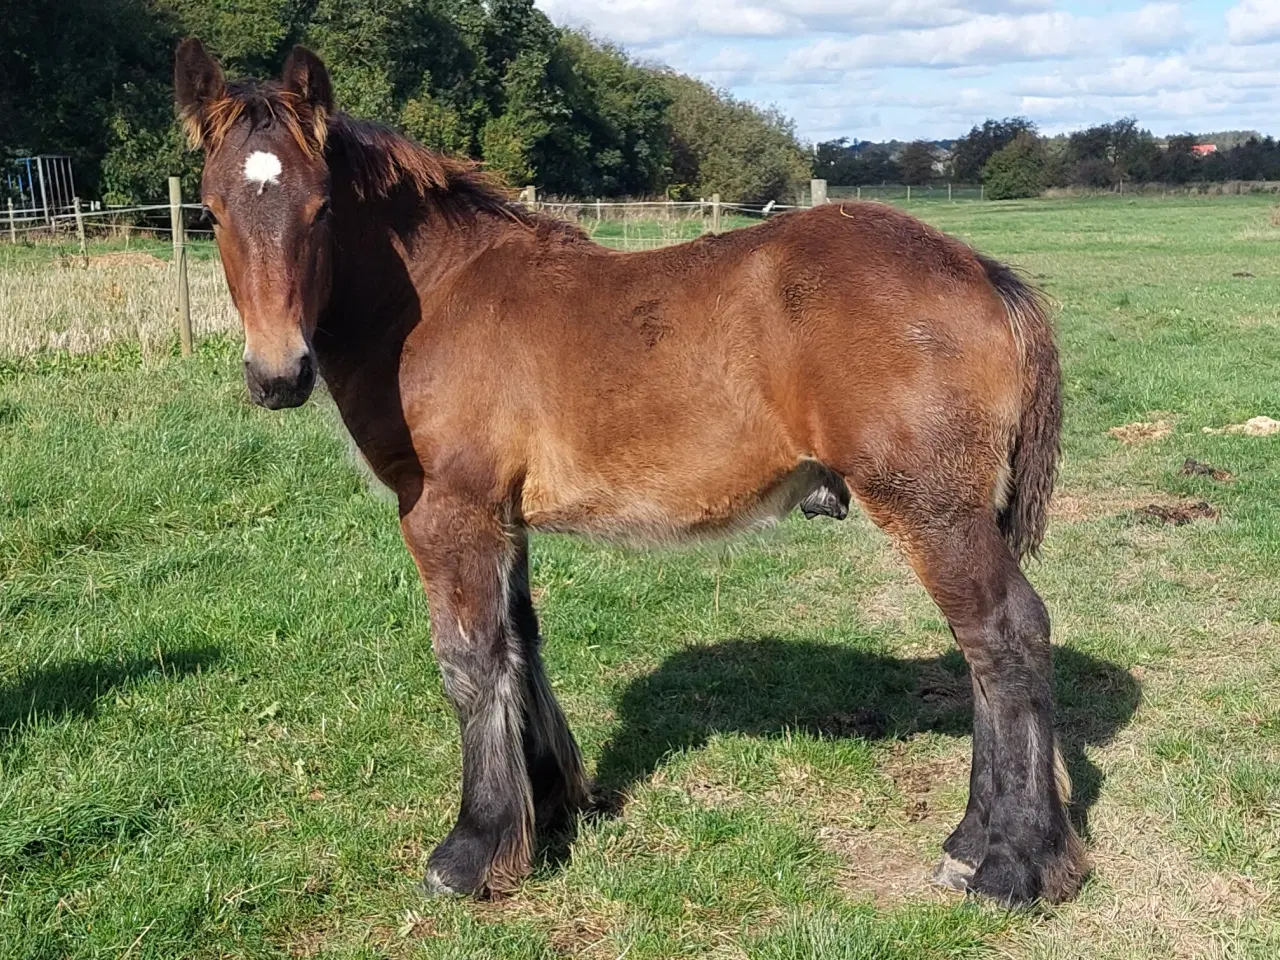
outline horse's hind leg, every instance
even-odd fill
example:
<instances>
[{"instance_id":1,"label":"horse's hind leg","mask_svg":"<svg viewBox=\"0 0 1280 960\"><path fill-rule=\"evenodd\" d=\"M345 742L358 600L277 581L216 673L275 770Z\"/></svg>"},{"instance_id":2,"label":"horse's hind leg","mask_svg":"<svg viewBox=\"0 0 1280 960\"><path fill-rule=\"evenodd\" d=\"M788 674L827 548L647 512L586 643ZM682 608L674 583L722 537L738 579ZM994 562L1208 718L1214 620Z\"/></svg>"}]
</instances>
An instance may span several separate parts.
<instances>
[{"instance_id":1,"label":"horse's hind leg","mask_svg":"<svg viewBox=\"0 0 1280 960\"><path fill-rule=\"evenodd\" d=\"M949 523L940 524L937 517L901 516L903 505L868 505L873 517L897 536L919 577L948 620L969 665L973 684L975 722L971 794L964 820L944 845L947 854L939 868L943 879L1005 902L1066 899L1076 891L1087 867L1081 846L1066 816L1067 785L1061 781L1052 722L1051 653L1047 610L1003 541L989 508L947 512Z\"/></svg>"},{"instance_id":2,"label":"horse's hind leg","mask_svg":"<svg viewBox=\"0 0 1280 960\"><path fill-rule=\"evenodd\" d=\"M581 768L570 735L548 689L538 658L536 626L528 596L524 533L509 526L494 507L434 492L424 495L402 522L402 532L422 575L428 594L433 644L449 698L460 722L462 745L462 798L456 825L429 857L425 883L432 890L476 894L509 892L530 869L534 841L536 795L530 772L536 772L543 804L575 799L581 784Z\"/></svg>"}]
</instances>

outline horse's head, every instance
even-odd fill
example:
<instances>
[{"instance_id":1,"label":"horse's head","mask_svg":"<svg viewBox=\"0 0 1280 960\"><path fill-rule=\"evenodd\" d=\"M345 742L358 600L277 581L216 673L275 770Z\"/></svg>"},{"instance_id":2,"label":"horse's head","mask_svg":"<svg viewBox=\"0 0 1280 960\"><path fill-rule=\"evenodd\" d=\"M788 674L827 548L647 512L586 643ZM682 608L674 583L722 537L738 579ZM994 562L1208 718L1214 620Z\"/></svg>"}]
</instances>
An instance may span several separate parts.
<instances>
[{"instance_id":1,"label":"horse's head","mask_svg":"<svg viewBox=\"0 0 1280 960\"><path fill-rule=\"evenodd\" d=\"M333 109L330 79L318 57L298 46L289 57L279 81L225 83L221 68L197 40L187 40L178 47L175 70L176 98L190 141L206 152L200 196L210 215L230 292L243 321L246 343L244 358L245 376L252 401L271 409L298 406L309 397L317 374L310 340L329 297L331 278L330 176L324 155L326 122Z\"/></svg>"}]
</instances>

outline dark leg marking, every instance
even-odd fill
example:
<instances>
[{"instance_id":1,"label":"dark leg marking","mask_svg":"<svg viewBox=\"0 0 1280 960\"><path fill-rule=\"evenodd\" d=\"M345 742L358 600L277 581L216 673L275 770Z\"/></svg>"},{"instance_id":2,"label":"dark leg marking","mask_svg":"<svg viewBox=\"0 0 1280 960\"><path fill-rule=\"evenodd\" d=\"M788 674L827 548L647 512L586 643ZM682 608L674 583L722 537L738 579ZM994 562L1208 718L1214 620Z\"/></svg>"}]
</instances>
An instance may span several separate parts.
<instances>
[{"instance_id":1,"label":"dark leg marking","mask_svg":"<svg viewBox=\"0 0 1280 960\"><path fill-rule=\"evenodd\" d=\"M970 798L964 819L943 847L946 853L936 875L939 882L966 888L1008 904L1063 900L1075 893L1087 869L1083 849L1067 818L1065 789L1052 726L1052 678L1049 617L1043 603L1021 572L989 516L981 516L960 524L949 535L915 539L911 546L913 564L950 623L971 670L974 689L974 756Z\"/></svg>"},{"instance_id":2,"label":"dark leg marking","mask_svg":"<svg viewBox=\"0 0 1280 960\"><path fill-rule=\"evenodd\" d=\"M458 716L462 742L462 798L456 825L430 855L424 883L429 891L481 895L511 891L529 871L534 837L534 803L523 743L531 659L511 618L510 587L523 546L495 509L439 494L419 500L419 508L401 521L405 537L423 576L429 598L433 646L444 680L446 692Z\"/></svg>"},{"instance_id":3,"label":"dark leg marking","mask_svg":"<svg viewBox=\"0 0 1280 960\"><path fill-rule=\"evenodd\" d=\"M540 655L541 638L529 588L527 542L522 538L509 585L510 620L517 633L527 667L524 698L525 714L522 744L531 781L536 824L539 829L555 829L590 804L589 790L578 747L551 688Z\"/></svg>"}]
</instances>

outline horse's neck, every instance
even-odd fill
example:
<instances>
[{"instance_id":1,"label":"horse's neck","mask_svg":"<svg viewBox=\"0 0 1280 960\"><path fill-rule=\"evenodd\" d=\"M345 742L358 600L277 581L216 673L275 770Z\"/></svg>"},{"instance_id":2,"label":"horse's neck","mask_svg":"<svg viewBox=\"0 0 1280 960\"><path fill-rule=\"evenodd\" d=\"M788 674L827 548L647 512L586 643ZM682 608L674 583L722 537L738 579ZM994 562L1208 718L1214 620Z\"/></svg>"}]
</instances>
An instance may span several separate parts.
<instances>
[{"instance_id":1,"label":"horse's neck","mask_svg":"<svg viewBox=\"0 0 1280 960\"><path fill-rule=\"evenodd\" d=\"M392 375L387 365L398 362L404 339L423 320L422 303L430 301L430 291L447 272L498 240L506 226L500 215L483 211L457 220L432 211L416 222L395 222L404 214L387 201L376 204L352 203L334 244L333 281L327 312L318 330L315 343L322 371L336 395L341 392L341 381L354 376Z\"/></svg>"}]
</instances>

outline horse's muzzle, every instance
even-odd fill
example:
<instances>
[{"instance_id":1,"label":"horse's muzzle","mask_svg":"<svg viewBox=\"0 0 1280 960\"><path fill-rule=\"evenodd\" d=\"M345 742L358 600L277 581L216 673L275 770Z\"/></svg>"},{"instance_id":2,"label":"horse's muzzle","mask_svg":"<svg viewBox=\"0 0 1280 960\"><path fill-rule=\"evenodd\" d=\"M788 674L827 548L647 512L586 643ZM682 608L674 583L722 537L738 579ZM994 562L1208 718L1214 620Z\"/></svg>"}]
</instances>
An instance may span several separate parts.
<instances>
[{"instance_id":1,"label":"horse's muzzle","mask_svg":"<svg viewBox=\"0 0 1280 960\"><path fill-rule=\"evenodd\" d=\"M256 404L272 410L301 406L309 397L316 382L316 366L312 355L308 352L299 357L293 370L285 373L265 370L249 359L245 359L245 378L251 400Z\"/></svg>"}]
</instances>

